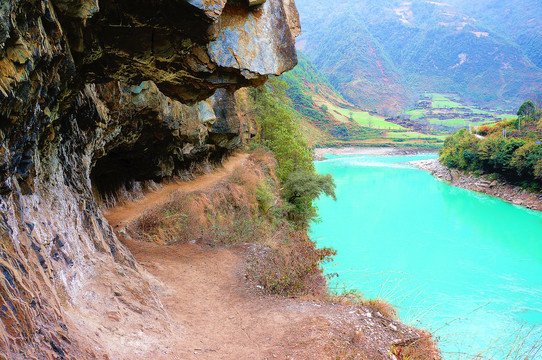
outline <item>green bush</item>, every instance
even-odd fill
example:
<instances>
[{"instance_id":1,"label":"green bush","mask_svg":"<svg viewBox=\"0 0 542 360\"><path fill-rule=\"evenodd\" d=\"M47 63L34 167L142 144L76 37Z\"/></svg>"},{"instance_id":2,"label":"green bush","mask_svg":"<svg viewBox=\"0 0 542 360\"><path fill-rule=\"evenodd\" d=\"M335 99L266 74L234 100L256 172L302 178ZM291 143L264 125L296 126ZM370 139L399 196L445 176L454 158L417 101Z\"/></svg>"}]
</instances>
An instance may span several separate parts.
<instances>
[{"instance_id":1,"label":"green bush","mask_svg":"<svg viewBox=\"0 0 542 360\"><path fill-rule=\"evenodd\" d=\"M335 184L330 174L322 175L314 172L300 171L296 171L291 173L284 185L282 195L289 206L289 217L302 225L308 224L310 220L316 217L317 213L316 209L313 205L313 201L321 196L321 194L325 194L335 199Z\"/></svg>"},{"instance_id":2,"label":"green bush","mask_svg":"<svg viewBox=\"0 0 542 360\"><path fill-rule=\"evenodd\" d=\"M542 159L541 159L537 161L534 167L534 174L535 178L542 181Z\"/></svg>"},{"instance_id":3,"label":"green bush","mask_svg":"<svg viewBox=\"0 0 542 360\"><path fill-rule=\"evenodd\" d=\"M510 166L517 171L518 176L536 177L536 165L542 158L542 145L535 144L533 141L529 141L515 151L510 162Z\"/></svg>"},{"instance_id":4,"label":"green bush","mask_svg":"<svg viewBox=\"0 0 542 360\"><path fill-rule=\"evenodd\" d=\"M464 170L475 170L479 168L479 161L478 146L479 140L465 129L461 129L446 139L443 147L439 152L440 159L447 167L454 168L458 168Z\"/></svg>"},{"instance_id":5,"label":"green bush","mask_svg":"<svg viewBox=\"0 0 542 360\"><path fill-rule=\"evenodd\" d=\"M282 182L285 182L291 172L298 170L304 170L309 171L314 170L312 162L312 153L305 142L301 137L299 129L295 120L295 114L288 105L289 101L285 94L286 84L276 79L268 81L269 85L250 90L251 97L256 118L260 128L260 132L257 141L272 152L278 163L277 175Z\"/></svg>"},{"instance_id":6,"label":"green bush","mask_svg":"<svg viewBox=\"0 0 542 360\"><path fill-rule=\"evenodd\" d=\"M481 162L482 168L487 171L500 173L510 178L516 177L519 173L512 163L512 161L515 151L525 145L525 140L512 138L508 139L503 138L496 134L486 138L480 143L478 152Z\"/></svg>"},{"instance_id":7,"label":"green bush","mask_svg":"<svg viewBox=\"0 0 542 360\"><path fill-rule=\"evenodd\" d=\"M262 181L257 185L256 192L256 199L258 203L258 208L262 214L268 214L271 209L275 206L275 196L273 193L273 186L266 181Z\"/></svg>"},{"instance_id":8,"label":"green bush","mask_svg":"<svg viewBox=\"0 0 542 360\"><path fill-rule=\"evenodd\" d=\"M276 173L283 188L281 195L286 202L284 207L288 214L289 219L295 222L298 226L307 227L311 220L317 216L317 212L312 202L322 194L326 194L334 197L334 191L335 185L331 176L317 174L313 164L313 153L302 137L296 121L296 116L290 107L291 103L286 94L287 84L277 79L273 79L265 86L250 90L251 98L256 118L260 128L260 134L256 140L263 146L271 151L276 159L278 165Z\"/></svg>"}]
</instances>

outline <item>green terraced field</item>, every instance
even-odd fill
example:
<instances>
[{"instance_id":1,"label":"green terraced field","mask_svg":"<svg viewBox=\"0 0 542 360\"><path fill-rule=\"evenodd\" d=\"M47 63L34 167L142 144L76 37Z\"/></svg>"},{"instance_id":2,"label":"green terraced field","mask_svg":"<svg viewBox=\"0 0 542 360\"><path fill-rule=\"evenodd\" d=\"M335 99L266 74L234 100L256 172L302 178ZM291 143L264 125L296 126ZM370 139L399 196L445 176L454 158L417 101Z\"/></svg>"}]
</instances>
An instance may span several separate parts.
<instances>
[{"instance_id":1,"label":"green terraced field","mask_svg":"<svg viewBox=\"0 0 542 360\"><path fill-rule=\"evenodd\" d=\"M420 139L427 140L444 141L446 137L447 136L441 135L432 135L424 134L416 132L388 132L387 134L387 138L394 139L411 139L409 140Z\"/></svg>"},{"instance_id":2,"label":"green terraced field","mask_svg":"<svg viewBox=\"0 0 542 360\"><path fill-rule=\"evenodd\" d=\"M445 96L441 94L430 94L429 96L431 97L432 103L433 108L439 108L443 109L456 108L463 107L465 106L457 102L451 100Z\"/></svg>"},{"instance_id":3,"label":"green terraced field","mask_svg":"<svg viewBox=\"0 0 542 360\"><path fill-rule=\"evenodd\" d=\"M351 117L362 126L371 128L375 129L388 130L406 130L405 128L399 125L385 121L384 117L376 115L372 115L368 112L359 111L340 108L333 105L331 105L331 109L338 112L342 115L347 118Z\"/></svg>"},{"instance_id":4,"label":"green terraced field","mask_svg":"<svg viewBox=\"0 0 542 360\"><path fill-rule=\"evenodd\" d=\"M504 114L498 111L485 110L459 103L442 94L435 93L425 95L425 101L431 101L431 108L428 109L420 108L409 110L405 114L409 116L412 121L427 122L433 125L438 125L450 127L468 127L469 123L478 125L503 120L513 119L517 116L513 114ZM448 119L439 119L438 115L443 115Z\"/></svg>"}]
</instances>

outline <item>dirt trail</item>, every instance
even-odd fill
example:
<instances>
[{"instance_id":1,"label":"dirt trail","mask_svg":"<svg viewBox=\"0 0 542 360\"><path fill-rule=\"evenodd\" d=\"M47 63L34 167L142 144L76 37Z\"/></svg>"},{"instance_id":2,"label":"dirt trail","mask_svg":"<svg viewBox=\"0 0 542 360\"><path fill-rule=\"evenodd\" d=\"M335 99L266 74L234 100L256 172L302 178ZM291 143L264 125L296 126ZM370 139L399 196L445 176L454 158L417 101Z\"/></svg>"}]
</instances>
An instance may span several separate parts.
<instances>
[{"instance_id":1,"label":"dirt trail","mask_svg":"<svg viewBox=\"0 0 542 360\"><path fill-rule=\"evenodd\" d=\"M160 282L160 299L171 320L171 329L144 334L144 342L153 346L138 347L135 341L131 347L112 344L115 358L122 359L182 360L193 359L328 359L337 353L337 344L344 344L352 342L367 343L369 347L389 349L390 335L395 340L403 337L399 334L380 336L389 330L391 321L357 308L264 295L256 286L247 284L243 277L245 258L256 245L240 245L224 248L211 248L193 244L186 244L165 246L121 238L122 243L129 248L139 263ZM144 199L108 210L107 217L113 226L129 223L147 209L166 201L173 191L195 191L207 188L230 175L236 167L243 165L248 155L242 154L230 158L222 169L187 183L174 183L148 195ZM386 349L382 355L388 358ZM149 317L148 322L156 321Z\"/></svg>"},{"instance_id":2,"label":"dirt trail","mask_svg":"<svg viewBox=\"0 0 542 360\"><path fill-rule=\"evenodd\" d=\"M284 330L296 320L281 311L274 312L268 301L261 302L247 296L246 287L239 272L245 248L211 249L192 244L165 246L125 239L121 237L121 241L129 248L140 264L163 284L161 299L163 305L180 333L170 333L165 330L156 341L157 349L149 352L147 348L145 359L265 359L264 352L275 358L280 355L286 345L283 340L288 337ZM222 168L188 182L177 182L169 184L158 190L149 193L142 199L115 208L107 209L106 216L113 227L118 230L136 219L148 209L166 202L172 194L179 191L187 193L206 189L231 175L235 168L243 165L249 154L239 154L228 159ZM120 356L125 353L125 359L132 359L129 349L113 349Z\"/></svg>"},{"instance_id":3,"label":"dirt trail","mask_svg":"<svg viewBox=\"0 0 542 360\"><path fill-rule=\"evenodd\" d=\"M123 224L127 224L135 220L148 209L152 208L167 201L172 194L178 191L183 192L192 192L202 190L209 187L226 178L232 173L234 169L240 166L245 162L249 155L242 153L229 158L224 162L223 167L212 172L198 177L195 180L186 182L174 182L166 185L160 189L149 193L142 199L127 203L117 207L111 208L106 211L106 216L111 226L116 229Z\"/></svg>"},{"instance_id":4,"label":"dirt trail","mask_svg":"<svg viewBox=\"0 0 542 360\"><path fill-rule=\"evenodd\" d=\"M242 248L232 249L205 249L197 245L190 244L174 246L162 246L125 240L124 242L131 250L138 261L166 287L161 299L173 322L181 326L181 333L165 334L169 343L169 349L157 349L148 353L145 358L152 359L242 359L287 358L284 353L285 348L289 347L288 332L290 326L304 320L297 312L285 311L277 300L260 298L247 292L239 273Z\"/></svg>"}]
</instances>

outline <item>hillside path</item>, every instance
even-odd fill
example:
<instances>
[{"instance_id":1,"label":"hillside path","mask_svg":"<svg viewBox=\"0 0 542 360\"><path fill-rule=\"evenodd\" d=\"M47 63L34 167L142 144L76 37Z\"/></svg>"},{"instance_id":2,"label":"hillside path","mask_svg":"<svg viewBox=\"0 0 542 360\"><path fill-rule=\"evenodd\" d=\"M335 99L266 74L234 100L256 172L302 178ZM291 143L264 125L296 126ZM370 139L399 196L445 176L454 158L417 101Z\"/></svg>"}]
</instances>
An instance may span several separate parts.
<instances>
[{"instance_id":1,"label":"hillside path","mask_svg":"<svg viewBox=\"0 0 542 360\"><path fill-rule=\"evenodd\" d=\"M242 165L247 159L250 154L240 153L229 158L224 162L222 167L212 172L197 177L192 181L183 182L177 181L167 184L158 190L149 192L141 199L124 204L120 206L107 209L105 214L111 226L116 229L122 225L126 225L140 217L145 211L163 203L167 201L173 193L178 191L183 192L193 192L206 189L231 175L234 169Z\"/></svg>"},{"instance_id":2,"label":"hillside path","mask_svg":"<svg viewBox=\"0 0 542 360\"><path fill-rule=\"evenodd\" d=\"M145 359L161 360L202 359L240 359L289 358L282 353L291 346L289 326L307 320L295 311L276 310L276 306L283 307L285 303L274 300L261 301L260 297L248 292L240 271L246 247L240 246L232 248L208 248L193 244L183 244L166 246L126 239L118 232L121 242L128 247L138 262L162 284L160 299L172 323L170 328L158 334L145 334L145 345L134 349L113 345L113 352L121 359L133 359L134 353ZM189 182L173 182L157 190L146 193L145 197L107 210L106 217L116 231L121 230L147 210L168 201L174 192L191 192L205 190L231 175L236 168L243 166L249 155L243 153L228 158L222 166Z\"/></svg>"},{"instance_id":3,"label":"hillside path","mask_svg":"<svg viewBox=\"0 0 542 360\"><path fill-rule=\"evenodd\" d=\"M225 360L304 359L326 359L336 355L339 344L366 344L366 349L378 347L379 358L387 358L391 339L401 339L397 333L389 334L391 321L353 307L267 295L259 288L245 280L245 264L250 253L262 251L257 245L245 244L223 247L209 247L193 243L169 245L161 245L124 238L122 232L117 232L122 243L129 249L140 265L158 281L158 296L168 319L167 326L156 325L158 320L152 313L136 309L144 318L142 326L126 329L106 324L114 339L108 343L109 351L119 360L147 359L160 360L218 359ZM187 192L205 190L231 175L235 169L247 163L248 154L240 154L225 160L224 167L186 183L171 183L158 190L146 194L145 198L108 210L106 216L113 227L118 231L148 209L166 202L174 191ZM123 333L129 333L134 340L126 346ZM370 342L361 339L359 333L370 338Z\"/></svg>"}]
</instances>

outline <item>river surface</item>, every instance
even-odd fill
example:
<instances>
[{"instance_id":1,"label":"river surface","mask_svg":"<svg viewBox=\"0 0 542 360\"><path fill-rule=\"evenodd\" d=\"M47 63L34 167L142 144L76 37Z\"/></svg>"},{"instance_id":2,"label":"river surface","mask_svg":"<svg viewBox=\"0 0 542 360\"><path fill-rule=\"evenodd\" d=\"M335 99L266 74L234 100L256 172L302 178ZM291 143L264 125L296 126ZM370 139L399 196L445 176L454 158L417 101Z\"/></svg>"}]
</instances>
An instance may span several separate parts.
<instances>
[{"instance_id":1,"label":"river surface","mask_svg":"<svg viewBox=\"0 0 542 360\"><path fill-rule=\"evenodd\" d=\"M332 287L358 289L369 298L384 298L399 309L401 319L408 324L430 329L438 339L445 359L470 359L469 355L483 354L487 359L542 359L542 349L536 356L533 347L542 346L542 214L510 204L496 198L451 186L436 179L430 174L408 165L407 161L431 158L437 155L399 156L327 156L328 160L316 162L318 173L333 173L336 184L337 202L327 197L317 200L321 222L311 225L312 236L320 246L331 246L339 251L334 262L326 266L326 274L338 273L339 277L332 280Z\"/></svg>"}]
</instances>

